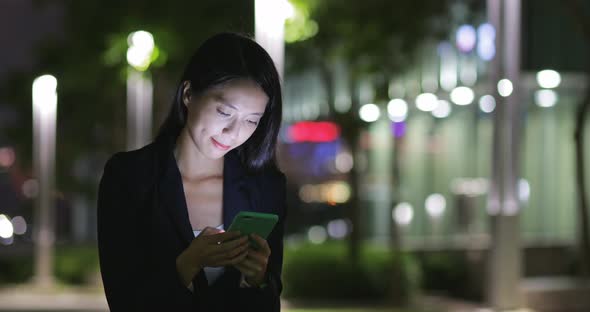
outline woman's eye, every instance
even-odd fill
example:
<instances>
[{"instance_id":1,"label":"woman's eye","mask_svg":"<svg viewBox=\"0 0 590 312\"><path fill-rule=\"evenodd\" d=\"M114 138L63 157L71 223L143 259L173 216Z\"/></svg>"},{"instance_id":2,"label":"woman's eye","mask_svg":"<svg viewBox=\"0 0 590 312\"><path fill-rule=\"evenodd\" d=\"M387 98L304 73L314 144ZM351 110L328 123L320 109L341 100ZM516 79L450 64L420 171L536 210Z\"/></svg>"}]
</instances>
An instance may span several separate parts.
<instances>
[{"instance_id":1,"label":"woman's eye","mask_svg":"<svg viewBox=\"0 0 590 312\"><path fill-rule=\"evenodd\" d=\"M217 112L221 115L226 117L231 115L230 114L226 113L219 109L217 109Z\"/></svg>"},{"instance_id":2,"label":"woman's eye","mask_svg":"<svg viewBox=\"0 0 590 312\"><path fill-rule=\"evenodd\" d=\"M248 123L254 126L257 126L258 124L258 122L256 121L247 120Z\"/></svg>"}]
</instances>

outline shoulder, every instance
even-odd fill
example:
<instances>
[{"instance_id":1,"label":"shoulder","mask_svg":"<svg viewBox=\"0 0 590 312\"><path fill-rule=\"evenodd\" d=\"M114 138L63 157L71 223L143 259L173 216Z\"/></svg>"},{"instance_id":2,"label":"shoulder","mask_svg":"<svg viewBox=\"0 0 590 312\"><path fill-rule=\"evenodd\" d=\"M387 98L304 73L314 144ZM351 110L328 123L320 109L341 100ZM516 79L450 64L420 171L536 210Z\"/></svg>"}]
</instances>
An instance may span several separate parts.
<instances>
[{"instance_id":1,"label":"shoulder","mask_svg":"<svg viewBox=\"0 0 590 312\"><path fill-rule=\"evenodd\" d=\"M149 170L154 167L154 163L156 155L155 143L151 143L139 149L125 152L118 152L112 155L106 162L104 167L103 176L109 176L116 179L126 179L131 177L144 178L153 170Z\"/></svg>"}]
</instances>

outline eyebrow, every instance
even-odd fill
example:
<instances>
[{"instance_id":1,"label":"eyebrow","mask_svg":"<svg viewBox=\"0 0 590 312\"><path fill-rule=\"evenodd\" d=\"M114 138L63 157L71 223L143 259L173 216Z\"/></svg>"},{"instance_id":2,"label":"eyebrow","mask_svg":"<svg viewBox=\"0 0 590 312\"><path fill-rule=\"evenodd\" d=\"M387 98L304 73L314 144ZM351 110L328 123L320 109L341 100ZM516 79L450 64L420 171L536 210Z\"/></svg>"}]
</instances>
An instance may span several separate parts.
<instances>
[{"instance_id":1,"label":"eyebrow","mask_svg":"<svg viewBox=\"0 0 590 312\"><path fill-rule=\"evenodd\" d=\"M239 111L239 109L235 106L230 103L221 95L217 95L214 97L224 105L229 107L235 110ZM252 115L262 116L264 114L262 113L252 113Z\"/></svg>"}]
</instances>

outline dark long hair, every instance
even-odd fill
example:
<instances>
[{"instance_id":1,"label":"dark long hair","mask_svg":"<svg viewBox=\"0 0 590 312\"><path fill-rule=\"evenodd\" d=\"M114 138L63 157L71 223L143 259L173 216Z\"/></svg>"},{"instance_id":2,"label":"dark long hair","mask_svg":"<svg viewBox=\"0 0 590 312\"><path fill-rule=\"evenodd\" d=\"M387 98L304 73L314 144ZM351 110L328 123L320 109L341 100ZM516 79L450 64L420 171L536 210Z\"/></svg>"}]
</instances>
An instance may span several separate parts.
<instances>
[{"instance_id":1,"label":"dark long hair","mask_svg":"<svg viewBox=\"0 0 590 312\"><path fill-rule=\"evenodd\" d=\"M185 126L187 119L187 110L182 100L183 86L184 81L190 81L191 91L196 95L200 94L210 88L235 79L250 79L258 84L269 98L265 111L255 131L249 139L236 149L245 167L250 171L256 171L268 167L276 167L275 150L277 139L282 117L282 100L279 76L272 60L268 53L258 44L250 38L234 33L221 33L211 37L204 42L193 55L185 69L179 83L168 115L159 130L156 140L161 139L175 140Z\"/></svg>"}]
</instances>

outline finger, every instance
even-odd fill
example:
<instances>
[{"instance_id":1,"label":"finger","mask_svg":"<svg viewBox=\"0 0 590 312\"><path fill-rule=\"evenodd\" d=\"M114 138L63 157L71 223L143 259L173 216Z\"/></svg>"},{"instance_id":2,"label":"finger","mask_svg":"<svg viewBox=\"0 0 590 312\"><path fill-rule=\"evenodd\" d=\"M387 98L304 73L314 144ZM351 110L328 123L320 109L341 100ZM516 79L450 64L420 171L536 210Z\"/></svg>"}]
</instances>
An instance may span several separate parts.
<instances>
[{"instance_id":1,"label":"finger","mask_svg":"<svg viewBox=\"0 0 590 312\"><path fill-rule=\"evenodd\" d=\"M245 236L238 239L233 240L229 241L221 242L218 245L217 251L216 252L226 253L237 248L247 247L248 245L248 240L247 236Z\"/></svg>"},{"instance_id":2,"label":"finger","mask_svg":"<svg viewBox=\"0 0 590 312\"><path fill-rule=\"evenodd\" d=\"M245 276L252 277L256 276L256 272L252 269L244 265L243 263L244 262L233 265Z\"/></svg>"},{"instance_id":3,"label":"finger","mask_svg":"<svg viewBox=\"0 0 590 312\"><path fill-rule=\"evenodd\" d=\"M245 244L239 245L237 247L230 250L226 252L226 254L228 258L232 258L244 252L248 251L249 246L247 242L243 243Z\"/></svg>"},{"instance_id":4,"label":"finger","mask_svg":"<svg viewBox=\"0 0 590 312\"><path fill-rule=\"evenodd\" d=\"M207 226L201 233L200 235L205 235L203 236L211 235L219 233L223 233L225 231L215 228L214 228Z\"/></svg>"},{"instance_id":5,"label":"finger","mask_svg":"<svg viewBox=\"0 0 590 312\"><path fill-rule=\"evenodd\" d=\"M249 254L239 265L251 271L256 273L262 271L263 267L260 263L256 261L249 258L250 256Z\"/></svg>"},{"instance_id":6,"label":"finger","mask_svg":"<svg viewBox=\"0 0 590 312\"><path fill-rule=\"evenodd\" d=\"M225 232L206 236L208 242L213 243L221 242L229 240L235 239L241 236L240 232L233 231L231 232Z\"/></svg>"},{"instance_id":7,"label":"finger","mask_svg":"<svg viewBox=\"0 0 590 312\"><path fill-rule=\"evenodd\" d=\"M246 257L247 257L248 252L247 250L237 256L230 259L223 259L219 260L220 266L235 265L238 263L243 262Z\"/></svg>"},{"instance_id":8,"label":"finger","mask_svg":"<svg viewBox=\"0 0 590 312\"><path fill-rule=\"evenodd\" d=\"M267 264L268 260L268 257L264 254L260 252L250 250L249 252L248 259L252 259L250 260L260 264Z\"/></svg>"},{"instance_id":9,"label":"finger","mask_svg":"<svg viewBox=\"0 0 590 312\"><path fill-rule=\"evenodd\" d=\"M251 234L251 237L254 239L258 246L257 247L261 249L265 254L270 255L271 253L271 251L267 241L258 235L256 234Z\"/></svg>"}]
</instances>

